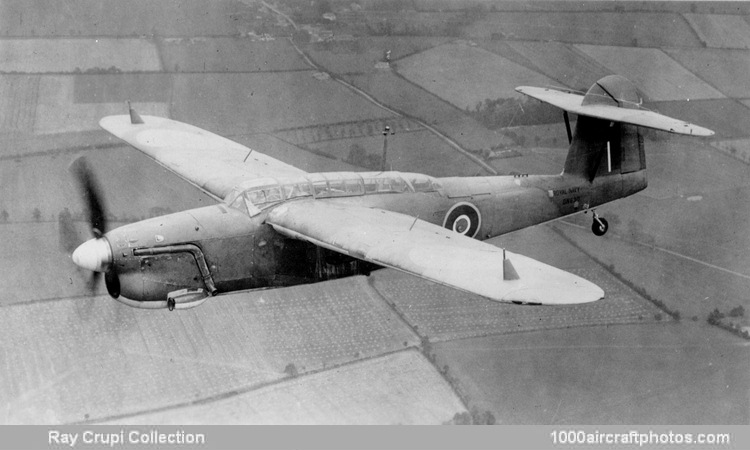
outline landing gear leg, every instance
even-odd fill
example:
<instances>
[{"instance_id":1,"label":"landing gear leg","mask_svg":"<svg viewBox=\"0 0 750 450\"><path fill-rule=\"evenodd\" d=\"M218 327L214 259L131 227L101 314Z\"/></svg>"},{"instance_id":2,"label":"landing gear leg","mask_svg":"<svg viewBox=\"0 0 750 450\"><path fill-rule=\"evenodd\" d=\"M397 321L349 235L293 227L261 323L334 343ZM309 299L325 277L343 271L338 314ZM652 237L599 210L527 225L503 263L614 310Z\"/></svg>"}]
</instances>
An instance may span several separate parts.
<instances>
[{"instance_id":1,"label":"landing gear leg","mask_svg":"<svg viewBox=\"0 0 750 450\"><path fill-rule=\"evenodd\" d=\"M168 298L167 301L167 306L169 311L173 311L175 308L176 303L174 298Z\"/></svg>"},{"instance_id":2,"label":"landing gear leg","mask_svg":"<svg viewBox=\"0 0 750 450\"><path fill-rule=\"evenodd\" d=\"M607 232L608 228L608 223L605 218L600 218L596 211L592 211L593 215L592 232L597 236L603 236Z\"/></svg>"}]
</instances>

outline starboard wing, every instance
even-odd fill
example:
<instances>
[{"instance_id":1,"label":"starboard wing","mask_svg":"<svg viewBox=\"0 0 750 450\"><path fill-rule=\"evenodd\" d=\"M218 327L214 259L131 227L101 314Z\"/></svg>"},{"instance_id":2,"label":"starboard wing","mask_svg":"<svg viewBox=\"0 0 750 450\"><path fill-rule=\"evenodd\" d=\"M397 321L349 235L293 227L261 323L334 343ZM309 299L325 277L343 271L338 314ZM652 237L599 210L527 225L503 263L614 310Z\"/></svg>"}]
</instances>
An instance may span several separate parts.
<instances>
[{"instance_id":1,"label":"starboard wing","mask_svg":"<svg viewBox=\"0 0 750 450\"><path fill-rule=\"evenodd\" d=\"M104 117L99 123L102 128L136 148L155 160L169 170L218 199L224 199L238 183L243 181L257 178L295 176L305 172L233 141L197 127L169 119L151 116L140 116L131 109L131 115L120 115Z\"/></svg>"},{"instance_id":2,"label":"starboard wing","mask_svg":"<svg viewBox=\"0 0 750 450\"><path fill-rule=\"evenodd\" d=\"M595 301L605 296L603 290L587 280L540 262L467 237L436 225L395 212L318 200L289 202L281 205L270 211L267 220L279 233L370 262L397 269L431 281L483 296L495 301L543 304L571 304Z\"/></svg>"},{"instance_id":3,"label":"starboard wing","mask_svg":"<svg viewBox=\"0 0 750 450\"><path fill-rule=\"evenodd\" d=\"M617 106L599 103L586 104L585 100L587 96L570 93L548 88L521 86L515 90L536 99L550 104L566 111L580 115L651 128L678 134L697 136L712 136L714 131L638 107L628 108L622 108Z\"/></svg>"}]
</instances>

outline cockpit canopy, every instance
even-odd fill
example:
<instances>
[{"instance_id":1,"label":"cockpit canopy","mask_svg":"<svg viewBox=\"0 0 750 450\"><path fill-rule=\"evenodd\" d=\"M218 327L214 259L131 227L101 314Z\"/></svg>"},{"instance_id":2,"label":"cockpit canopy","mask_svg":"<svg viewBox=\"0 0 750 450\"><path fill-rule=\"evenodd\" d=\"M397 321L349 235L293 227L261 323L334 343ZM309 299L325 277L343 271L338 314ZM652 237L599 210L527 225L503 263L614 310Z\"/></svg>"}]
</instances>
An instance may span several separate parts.
<instances>
[{"instance_id":1,"label":"cockpit canopy","mask_svg":"<svg viewBox=\"0 0 750 450\"><path fill-rule=\"evenodd\" d=\"M429 176L421 174L393 172L333 172L331 173L311 173L295 178L266 178L250 180L239 185L225 198L225 203L231 207L253 216L257 215L264 209L284 201L304 197L323 198L357 196L375 194L414 192L435 192L442 188L437 180Z\"/></svg>"}]
</instances>

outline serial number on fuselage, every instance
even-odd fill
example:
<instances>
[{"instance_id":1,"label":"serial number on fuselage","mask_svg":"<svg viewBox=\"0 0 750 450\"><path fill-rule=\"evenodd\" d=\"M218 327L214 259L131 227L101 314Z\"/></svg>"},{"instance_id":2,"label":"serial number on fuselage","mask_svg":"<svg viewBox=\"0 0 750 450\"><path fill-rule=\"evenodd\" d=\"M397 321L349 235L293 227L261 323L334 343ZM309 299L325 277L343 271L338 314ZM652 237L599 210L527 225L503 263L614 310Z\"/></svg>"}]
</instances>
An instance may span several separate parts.
<instances>
[{"instance_id":1,"label":"serial number on fuselage","mask_svg":"<svg viewBox=\"0 0 750 450\"><path fill-rule=\"evenodd\" d=\"M581 192L582 188L580 187L573 187L565 189L553 190L551 191L552 197L559 196L563 196L567 195L578 194Z\"/></svg>"}]
</instances>

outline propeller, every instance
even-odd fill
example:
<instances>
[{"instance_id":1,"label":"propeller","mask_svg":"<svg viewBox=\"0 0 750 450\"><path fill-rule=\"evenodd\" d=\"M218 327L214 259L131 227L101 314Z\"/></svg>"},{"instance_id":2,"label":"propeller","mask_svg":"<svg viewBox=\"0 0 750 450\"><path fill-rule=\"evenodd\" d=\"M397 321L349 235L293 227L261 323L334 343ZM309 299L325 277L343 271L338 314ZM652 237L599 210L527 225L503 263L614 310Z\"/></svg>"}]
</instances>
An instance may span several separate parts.
<instances>
[{"instance_id":1,"label":"propeller","mask_svg":"<svg viewBox=\"0 0 750 450\"><path fill-rule=\"evenodd\" d=\"M90 169L86 160L84 157L78 157L70 166L70 172L77 181L84 198L87 207L89 223L92 233L96 238L100 238L106 231L106 216L103 205L101 190L94 174Z\"/></svg>"},{"instance_id":2,"label":"propeller","mask_svg":"<svg viewBox=\"0 0 750 450\"><path fill-rule=\"evenodd\" d=\"M102 192L99 183L84 157L78 157L69 167L70 173L77 182L85 203L88 214L88 222L94 239L89 240L78 246L72 255L73 262L80 267L91 271L91 275L87 283L90 294L94 293L103 272L105 275L105 282L108 292L113 298L118 298L120 291L119 279L111 264L112 258L110 243L103 237L107 230L107 221Z\"/></svg>"}]
</instances>

